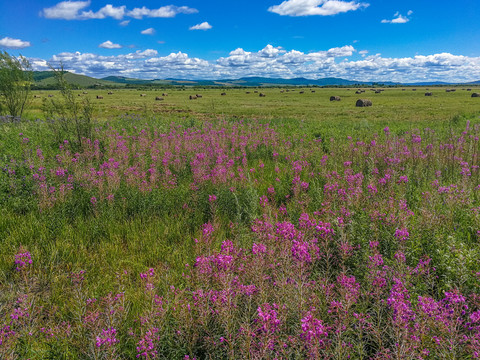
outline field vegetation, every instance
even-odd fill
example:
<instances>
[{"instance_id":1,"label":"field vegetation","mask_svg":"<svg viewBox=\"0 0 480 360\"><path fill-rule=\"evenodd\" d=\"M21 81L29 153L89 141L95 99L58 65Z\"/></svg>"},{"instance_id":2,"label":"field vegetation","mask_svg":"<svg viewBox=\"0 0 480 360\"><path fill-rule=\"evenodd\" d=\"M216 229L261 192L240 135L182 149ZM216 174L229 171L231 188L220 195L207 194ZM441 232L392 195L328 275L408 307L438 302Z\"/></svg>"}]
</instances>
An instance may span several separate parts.
<instances>
[{"instance_id":1,"label":"field vegetation","mask_svg":"<svg viewBox=\"0 0 480 360\"><path fill-rule=\"evenodd\" d=\"M377 95L369 89L359 95L347 88L176 89L124 90L72 90L32 92L31 105L22 118L0 117L0 359L472 359L480 357L480 101L465 89L429 88L433 96L425 97L426 88L389 88ZM373 107L355 108L358 98L372 99ZM329 101L330 96L340 96L341 101Z\"/></svg>"}]
</instances>

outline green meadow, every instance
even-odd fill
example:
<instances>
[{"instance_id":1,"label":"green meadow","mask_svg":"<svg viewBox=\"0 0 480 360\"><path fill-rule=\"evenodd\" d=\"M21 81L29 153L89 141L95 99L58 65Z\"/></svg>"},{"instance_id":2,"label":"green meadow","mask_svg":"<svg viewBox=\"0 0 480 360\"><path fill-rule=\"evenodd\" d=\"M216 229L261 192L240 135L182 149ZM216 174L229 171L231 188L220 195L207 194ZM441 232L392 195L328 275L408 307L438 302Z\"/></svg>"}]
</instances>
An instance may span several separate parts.
<instances>
[{"instance_id":1,"label":"green meadow","mask_svg":"<svg viewBox=\"0 0 480 360\"><path fill-rule=\"evenodd\" d=\"M389 88L378 94L366 87L361 95L354 88L195 88L74 90L75 100L80 106L86 97L94 107L91 139L61 141L55 136L57 123L44 113L45 102L62 100L59 91L34 91L23 120L15 123L5 118L0 122L0 341L0 359L188 359L303 359L360 359L383 358L474 359L478 334L466 325L478 311L480 238L480 173L479 169L480 99L470 96L480 88L455 87L456 92L447 92L445 87ZM418 297L437 300L438 309L453 309L454 317L438 310L435 326ZM312 342L304 328L320 321L325 327ZM399 321L400 297L394 295L403 291L402 304L409 309ZM373 107L355 107L357 99L371 99ZM333 309L334 300L343 304L345 313ZM372 280L374 275L385 280L385 288ZM465 297L462 301L451 301L452 293ZM203 292L216 292L215 298L203 298ZM371 261L380 255L385 268ZM339 96L341 101L330 101L330 96ZM268 310L276 322L264 316ZM244 287L255 286L251 295Z\"/></svg>"}]
</instances>

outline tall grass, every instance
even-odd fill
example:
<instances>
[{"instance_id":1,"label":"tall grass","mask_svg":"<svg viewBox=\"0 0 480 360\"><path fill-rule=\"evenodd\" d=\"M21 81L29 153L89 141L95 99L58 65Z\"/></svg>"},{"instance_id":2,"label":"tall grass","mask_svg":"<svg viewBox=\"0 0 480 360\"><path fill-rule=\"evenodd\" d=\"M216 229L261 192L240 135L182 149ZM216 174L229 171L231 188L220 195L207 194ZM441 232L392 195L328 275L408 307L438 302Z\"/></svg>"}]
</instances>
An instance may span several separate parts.
<instances>
[{"instance_id":1,"label":"tall grass","mask_svg":"<svg viewBox=\"0 0 480 360\"><path fill-rule=\"evenodd\" d=\"M325 128L292 120L276 124L253 120L226 119L202 122L179 118L173 123L130 116L101 126L77 145L54 142L43 122L11 124L1 126L0 216L0 357L7 359L90 359L167 358L272 359L276 358L361 359L477 358L480 350L479 280L480 202L479 148L480 124L460 118L435 128L414 129L397 124L395 130L377 124L359 131Z\"/></svg>"}]
</instances>

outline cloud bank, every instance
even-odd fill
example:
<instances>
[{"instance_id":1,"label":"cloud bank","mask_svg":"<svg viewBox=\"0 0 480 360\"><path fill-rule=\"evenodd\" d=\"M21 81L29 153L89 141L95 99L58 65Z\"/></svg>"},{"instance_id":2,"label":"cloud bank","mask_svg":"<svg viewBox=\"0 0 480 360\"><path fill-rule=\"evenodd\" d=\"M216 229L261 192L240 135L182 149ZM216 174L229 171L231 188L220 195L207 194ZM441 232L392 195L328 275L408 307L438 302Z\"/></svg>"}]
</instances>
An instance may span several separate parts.
<instances>
[{"instance_id":1,"label":"cloud bank","mask_svg":"<svg viewBox=\"0 0 480 360\"><path fill-rule=\"evenodd\" d=\"M383 57L379 54L369 55L367 50L358 50L350 45L307 53L293 49L289 50L269 45L257 51L247 51L241 48L234 49L226 56L211 60L192 57L182 51L161 56L154 49L113 56L106 56L90 53L66 52L55 55L47 61L54 65L62 62L66 70L99 78L111 75L118 75L146 79L161 78L208 79L237 78L247 76L258 76L287 78L302 77L313 79L328 77L336 77L359 81L399 82L403 83L421 81L467 82L480 80L480 57L471 57L446 53L399 58ZM32 65L38 70L45 70L47 60L33 58Z\"/></svg>"},{"instance_id":2,"label":"cloud bank","mask_svg":"<svg viewBox=\"0 0 480 360\"><path fill-rule=\"evenodd\" d=\"M91 10L85 10L91 5L91 0L86 1L63 1L58 3L54 6L49 8L45 8L40 12L40 16L50 19L77 20L99 19L112 18L117 20L121 20L125 17L129 17L137 19L142 19L143 17L156 18L170 18L174 17L178 14L191 14L199 12L196 9L185 6L179 6L169 5L154 9L150 9L144 6L140 8L135 8L129 11L125 5L115 7L109 3L95 12Z\"/></svg>"}]
</instances>

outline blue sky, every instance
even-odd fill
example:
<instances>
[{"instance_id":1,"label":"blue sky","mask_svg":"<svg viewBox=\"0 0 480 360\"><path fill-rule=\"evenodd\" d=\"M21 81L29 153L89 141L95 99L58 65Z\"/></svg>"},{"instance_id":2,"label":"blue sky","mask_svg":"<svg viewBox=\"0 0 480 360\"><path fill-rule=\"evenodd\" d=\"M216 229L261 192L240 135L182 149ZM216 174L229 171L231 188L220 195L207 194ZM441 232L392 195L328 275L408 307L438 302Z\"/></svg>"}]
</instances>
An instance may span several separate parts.
<instances>
[{"instance_id":1,"label":"blue sky","mask_svg":"<svg viewBox=\"0 0 480 360\"><path fill-rule=\"evenodd\" d=\"M16 55L21 54L27 57L37 70L48 69L47 63L55 65L61 61L67 70L100 78L110 75L144 78L166 78L215 79L248 76L324 78L335 77L363 81L480 81L480 0L435 1L385 0L245 0L241 1L181 0L86 0L82 1L32 0L1 1L0 3L0 49Z\"/></svg>"}]
</instances>

